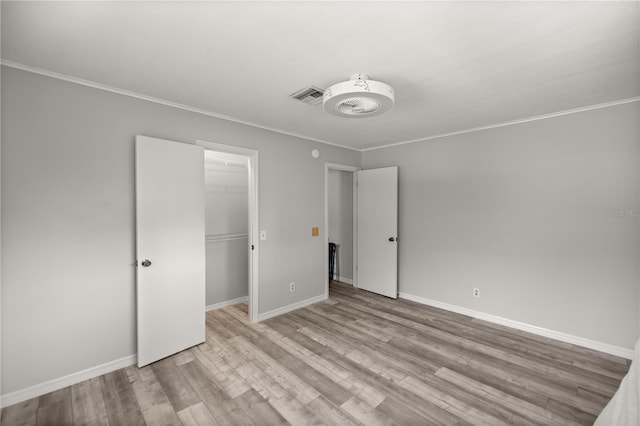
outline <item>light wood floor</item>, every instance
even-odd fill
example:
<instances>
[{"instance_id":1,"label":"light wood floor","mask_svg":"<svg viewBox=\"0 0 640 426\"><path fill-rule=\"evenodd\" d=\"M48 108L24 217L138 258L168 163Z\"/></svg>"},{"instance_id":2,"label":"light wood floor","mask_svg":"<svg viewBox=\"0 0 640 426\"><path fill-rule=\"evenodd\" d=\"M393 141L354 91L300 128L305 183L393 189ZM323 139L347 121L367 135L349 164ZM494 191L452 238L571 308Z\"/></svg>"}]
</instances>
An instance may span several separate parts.
<instances>
[{"instance_id":1,"label":"light wood floor","mask_svg":"<svg viewBox=\"0 0 640 426\"><path fill-rule=\"evenodd\" d=\"M394 301L333 282L329 300L252 326L247 323L246 305L238 305L207 313L207 342L144 368L128 367L4 409L2 413L2 425L241 425L326 424L332 425L517 424L565 425L591 424L617 388L629 365L626 360L403 300Z\"/></svg>"}]
</instances>

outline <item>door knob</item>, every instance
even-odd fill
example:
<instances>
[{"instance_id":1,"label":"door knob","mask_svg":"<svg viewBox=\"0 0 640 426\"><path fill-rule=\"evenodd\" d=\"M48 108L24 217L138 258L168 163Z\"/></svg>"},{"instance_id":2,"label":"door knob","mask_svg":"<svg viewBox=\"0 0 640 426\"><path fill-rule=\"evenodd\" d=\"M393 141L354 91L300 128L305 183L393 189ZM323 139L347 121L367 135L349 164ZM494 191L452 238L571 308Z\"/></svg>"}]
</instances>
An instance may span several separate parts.
<instances>
[{"instance_id":1,"label":"door knob","mask_svg":"<svg viewBox=\"0 0 640 426\"><path fill-rule=\"evenodd\" d=\"M395 240L395 238L393 237L389 237L389 239L387 239L391 242L394 242Z\"/></svg>"},{"instance_id":2,"label":"door knob","mask_svg":"<svg viewBox=\"0 0 640 426\"><path fill-rule=\"evenodd\" d=\"M141 262L141 264L143 267L147 267L151 266L152 262L150 260L146 259L145 260Z\"/></svg>"}]
</instances>

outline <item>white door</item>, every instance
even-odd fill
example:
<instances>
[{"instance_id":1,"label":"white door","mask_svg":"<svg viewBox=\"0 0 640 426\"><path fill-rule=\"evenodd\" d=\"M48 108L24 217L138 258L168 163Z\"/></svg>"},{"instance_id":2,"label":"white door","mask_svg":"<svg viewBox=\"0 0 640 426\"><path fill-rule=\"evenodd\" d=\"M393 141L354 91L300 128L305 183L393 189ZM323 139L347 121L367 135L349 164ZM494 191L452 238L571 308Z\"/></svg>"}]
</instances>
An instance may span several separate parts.
<instances>
[{"instance_id":1,"label":"white door","mask_svg":"<svg viewBox=\"0 0 640 426\"><path fill-rule=\"evenodd\" d=\"M204 156L203 147L140 136L136 136L136 251L137 261L137 337L138 367L143 366L203 342L205 337L205 256L204 179Z\"/></svg>"},{"instance_id":2,"label":"white door","mask_svg":"<svg viewBox=\"0 0 640 426\"><path fill-rule=\"evenodd\" d=\"M357 284L358 288L366 290L393 298L397 298L397 222L398 200L397 195L398 167L388 167L377 169L357 171Z\"/></svg>"}]
</instances>

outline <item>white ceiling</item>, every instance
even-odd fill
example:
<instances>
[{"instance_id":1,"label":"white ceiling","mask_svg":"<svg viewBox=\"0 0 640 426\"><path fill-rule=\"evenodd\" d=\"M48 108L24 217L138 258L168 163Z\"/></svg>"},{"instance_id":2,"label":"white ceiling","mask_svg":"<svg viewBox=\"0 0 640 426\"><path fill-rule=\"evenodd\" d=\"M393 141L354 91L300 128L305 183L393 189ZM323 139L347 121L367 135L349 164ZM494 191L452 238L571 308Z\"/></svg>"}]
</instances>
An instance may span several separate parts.
<instances>
[{"instance_id":1,"label":"white ceiling","mask_svg":"<svg viewBox=\"0 0 640 426\"><path fill-rule=\"evenodd\" d=\"M396 2L14 2L2 1L2 61L21 64L189 106L286 133L359 149L413 140L631 98L639 96L640 64L639 2L589 2ZM397 107L383 116L350 120L326 114L320 106L310 106L290 99L288 95L309 84L325 88L360 71L395 87Z\"/></svg>"}]
</instances>

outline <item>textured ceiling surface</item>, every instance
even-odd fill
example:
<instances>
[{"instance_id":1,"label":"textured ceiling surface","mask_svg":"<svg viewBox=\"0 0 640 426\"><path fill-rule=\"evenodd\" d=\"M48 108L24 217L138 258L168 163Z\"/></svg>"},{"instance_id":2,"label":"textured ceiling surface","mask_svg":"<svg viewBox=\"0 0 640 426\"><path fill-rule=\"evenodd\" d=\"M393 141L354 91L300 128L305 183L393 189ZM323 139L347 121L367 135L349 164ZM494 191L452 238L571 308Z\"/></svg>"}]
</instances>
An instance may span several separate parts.
<instances>
[{"instance_id":1,"label":"textured ceiling surface","mask_svg":"<svg viewBox=\"0 0 640 426\"><path fill-rule=\"evenodd\" d=\"M181 104L286 133L358 149L387 145L631 98L639 96L640 63L639 2L383 2L2 2L2 56L4 63L40 69ZM397 106L386 115L351 120L329 115L319 106L311 106L290 99L288 95L309 84L324 88L360 72L394 86Z\"/></svg>"}]
</instances>

